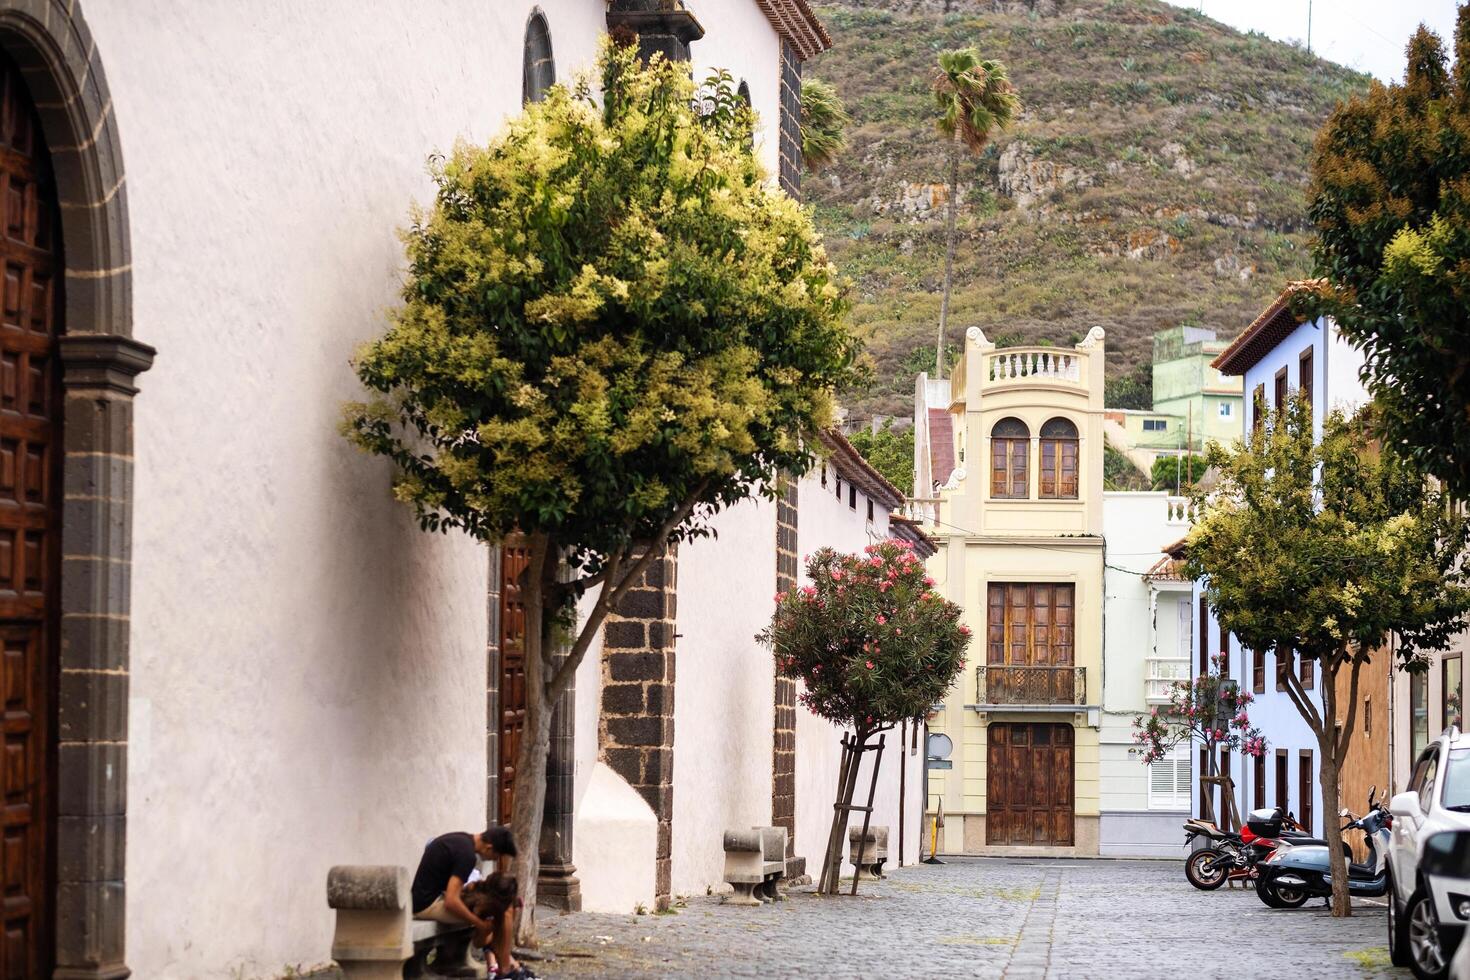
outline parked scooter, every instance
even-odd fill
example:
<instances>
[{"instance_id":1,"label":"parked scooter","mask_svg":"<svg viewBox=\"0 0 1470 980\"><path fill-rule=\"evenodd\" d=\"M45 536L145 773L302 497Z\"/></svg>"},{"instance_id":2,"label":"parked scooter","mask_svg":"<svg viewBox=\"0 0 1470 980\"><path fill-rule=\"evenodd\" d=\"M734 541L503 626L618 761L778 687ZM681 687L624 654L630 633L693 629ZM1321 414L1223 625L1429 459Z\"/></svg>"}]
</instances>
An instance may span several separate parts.
<instances>
[{"instance_id":1,"label":"parked scooter","mask_svg":"<svg viewBox=\"0 0 1470 980\"><path fill-rule=\"evenodd\" d=\"M1284 843L1257 867L1256 893L1264 904L1276 908L1298 908L1310 898L1330 896L1332 888L1329 854L1325 844L1306 844ZM1386 859L1392 818L1381 801L1375 801L1376 789L1370 789L1368 814L1348 823L1342 830L1359 829L1365 832L1369 853L1368 860L1363 863L1350 862L1348 866L1350 894L1372 897L1385 895L1388 887ZM1340 814L1346 818L1353 816L1345 809Z\"/></svg>"},{"instance_id":2,"label":"parked scooter","mask_svg":"<svg viewBox=\"0 0 1470 980\"><path fill-rule=\"evenodd\" d=\"M1193 851L1186 860L1186 877L1194 887L1204 890L1215 890L1229 880L1255 879L1257 864L1274 851L1282 839L1297 844L1326 844L1322 840L1311 837L1309 832L1280 807L1251 811L1241 834L1223 831L1208 821L1192 819L1184 825L1187 846L1201 836L1209 842L1206 847Z\"/></svg>"}]
</instances>

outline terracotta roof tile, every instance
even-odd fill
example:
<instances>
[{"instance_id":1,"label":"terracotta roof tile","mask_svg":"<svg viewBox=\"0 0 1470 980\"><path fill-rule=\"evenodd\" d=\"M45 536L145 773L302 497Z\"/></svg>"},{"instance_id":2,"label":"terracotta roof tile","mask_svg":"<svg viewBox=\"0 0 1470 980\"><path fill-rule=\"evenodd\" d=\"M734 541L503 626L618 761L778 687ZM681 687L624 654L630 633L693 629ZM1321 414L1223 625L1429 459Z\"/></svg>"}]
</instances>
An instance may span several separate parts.
<instances>
[{"instance_id":1,"label":"terracotta roof tile","mask_svg":"<svg viewBox=\"0 0 1470 980\"><path fill-rule=\"evenodd\" d=\"M856 486L875 501L892 510L902 507L907 496L892 484L858 452L840 431L833 429L822 433L821 439L831 452L829 461L842 479Z\"/></svg>"},{"instance_id":2,"label":"terracotta roof tile","mask_svg":"<svg viewBox=\"0 0 1470 980\"><path fill-rule=\"evenodd\" d=\"M1211 366L1228 375L1242 375L1302 322L1289 309L1293 297L1302 292L1319 290L1325 283L1325 279L1290 281L1276 299L1211 362Z\"/></svg>"},{"instance_id":3,"label":"terracotta roof tile","mask_svg":"<svg viewBox=\"0 0 1470 980\"><path fill-rule=\"evenodd\" d=\"M831 47L832 39L825 27L813 11L808 0L755 0L780 35L791 43L802 60L809 59Z\"/></svg>"}]
</instances>

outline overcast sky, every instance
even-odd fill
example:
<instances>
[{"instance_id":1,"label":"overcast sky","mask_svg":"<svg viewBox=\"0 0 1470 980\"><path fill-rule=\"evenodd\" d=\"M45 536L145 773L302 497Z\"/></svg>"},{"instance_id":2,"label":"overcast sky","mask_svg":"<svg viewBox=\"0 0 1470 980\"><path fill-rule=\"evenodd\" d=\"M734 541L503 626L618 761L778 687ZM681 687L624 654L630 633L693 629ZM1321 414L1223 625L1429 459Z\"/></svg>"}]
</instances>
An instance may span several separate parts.
<instances>
[{"instance_id":1,"label":"overcast sky","mask_svg":"<svg viewBox=\"0 0 1470 980\"><path fill-rule=\"evenodd\" d=\"M1438 32L1450 49L1456 14L1456 0L1311 0L1311 46L1315 54L1370 74L1384 81L1401 81L1405 64L1404 49L1409 37L1421 22ZM1282 41L1307 39L1309 0L1168 0L1177 6L1201 10L1208 16L1243 31L1252 29Z\"/></svg>"}]
</instances>

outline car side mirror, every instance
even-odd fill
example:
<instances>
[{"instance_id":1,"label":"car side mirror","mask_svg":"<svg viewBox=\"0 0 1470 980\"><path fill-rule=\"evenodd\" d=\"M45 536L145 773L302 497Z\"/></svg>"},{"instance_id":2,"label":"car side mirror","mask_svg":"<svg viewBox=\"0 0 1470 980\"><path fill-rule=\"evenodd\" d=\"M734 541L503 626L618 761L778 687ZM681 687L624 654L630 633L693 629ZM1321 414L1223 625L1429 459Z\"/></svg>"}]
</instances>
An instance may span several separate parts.
<instances>
[{"instance_id":1,"label":"car side mirror","mask_svg":"<svg viewBox=\"0 0 1470 980\"><path fill-rule=\"evenodd\" d=\"M1418 792L1406 791L1391 797L1389 808L1391 814L1397 817L1411 818L1417 821L1423 818Z\"/></svg>"},{"instance_id":2,"label":"car side mirror","mask_svg":"<svg viewBox=\"0 0 1470 980\"><path fill-rule=\"evenodd\" d=\"M1447 831L1431 835L1425 841L1419 863L1420 870L1431 875L1462 877L1470 875L1470 831Z\"/></svg>"}]
</instances>

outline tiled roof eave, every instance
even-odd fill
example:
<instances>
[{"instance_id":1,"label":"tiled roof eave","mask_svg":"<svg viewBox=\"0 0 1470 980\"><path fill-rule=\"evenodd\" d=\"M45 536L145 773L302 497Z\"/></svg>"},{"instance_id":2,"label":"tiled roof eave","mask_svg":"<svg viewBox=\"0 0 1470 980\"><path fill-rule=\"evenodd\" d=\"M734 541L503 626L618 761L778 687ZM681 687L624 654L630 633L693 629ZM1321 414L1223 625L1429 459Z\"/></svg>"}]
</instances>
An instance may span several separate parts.
<instances>
[{"instance_id":1,"label":"tiled roof eave","mask_svg":"<svg viewBox=\"0 0 1470 980\"><path fill-rule=\"evenodd\" d=\"M781 36L791 43L800 59L807 60L831 47L832 40L824 25L812 10L808 0L756 0L757 4Z\"/></svg>"}]
</instances>

